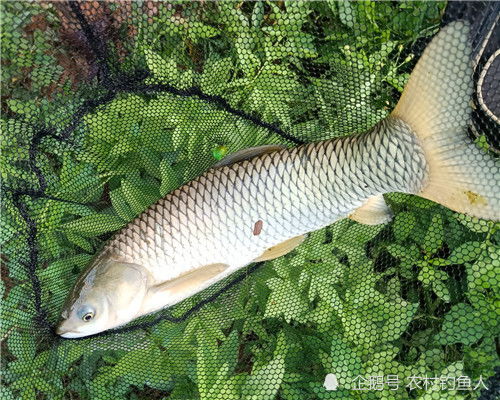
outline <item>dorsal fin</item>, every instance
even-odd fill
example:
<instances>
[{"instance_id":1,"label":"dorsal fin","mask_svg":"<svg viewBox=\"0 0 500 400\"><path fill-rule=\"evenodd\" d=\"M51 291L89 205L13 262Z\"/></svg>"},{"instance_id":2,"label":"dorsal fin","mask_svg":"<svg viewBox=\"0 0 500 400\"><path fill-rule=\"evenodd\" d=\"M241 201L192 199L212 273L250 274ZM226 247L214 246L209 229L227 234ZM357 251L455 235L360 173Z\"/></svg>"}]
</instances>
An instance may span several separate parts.
<instances>
[{"instance_id":1,"label":"dorsal fin","mask_svg":"<svg viewBox=\"0 0 500 400\"><path fill-rule=\"evenodd\" d=\"M253 158L262 154L269 153L287 148L285 146L276 144L271 145L267 145L252 147L240 150L236 152L230 154L225 157L214 165L213 168L217 168L229 165L246 160Z\"/></svg>"},{"instance_id":2,"label":"dorsal fin","mask_svg":"<svg viewBox=\"0 0 500 400\"><path fill-rule=\"evenodd\" d=\"M374 225L381 224L387 222L391 220L393 216L391 209L387 205L384 199L382 194L371 197L364 204L349 215L349 218L360 223L368 225Z\"/></svg>"},{"instance_id":3,"label":"dorsal fin","mask_svg":"<svg viewBox=\"0 0 500 400\"><path fill-rule=\"evenodd\" d=\"M265 261L274 259L286 254L290 252L294 249L304 241L306 236L302 235L300 236L296 236L268 249L264 251L262 255L255 259L254 262Z\"/></svg>"}]
</instances>

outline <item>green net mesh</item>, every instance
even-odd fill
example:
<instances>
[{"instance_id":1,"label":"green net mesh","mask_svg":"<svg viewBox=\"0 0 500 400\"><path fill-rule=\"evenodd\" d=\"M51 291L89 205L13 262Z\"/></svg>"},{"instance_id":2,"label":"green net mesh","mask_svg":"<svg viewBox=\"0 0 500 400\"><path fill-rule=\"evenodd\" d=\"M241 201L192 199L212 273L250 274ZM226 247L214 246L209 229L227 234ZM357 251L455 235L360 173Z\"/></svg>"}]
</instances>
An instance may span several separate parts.
<instances>
[{"instance_id":1,"label":"green net mesh","mask_svg":"<svg viewBox=\"0 0 500 400\"><path fill-rule=\"evenodd\" d=\"M494 158L499 147L498 46L498 3L283 1L156 2L146 1L31 2L7 1L1 2L2 30L2 272L1 277L2 399L388 399L494 399L499 393L498 346L500 303L499 224L463 215L420 197L392 192L384 197L395 216L389 223L367 226L345 218L308 236L306 241L289 254L270 261L250 265L175 306L138 318L125 326L83 339L64 339L54 333L65 299L83 270L112 235L163 196L202 173L227 154L255 145L274 144L294 145L364 132L391 113L422 51L441 26L461 18L470 21L475 86L468 132L477 145Z\"/></svg>"}]
</instances>

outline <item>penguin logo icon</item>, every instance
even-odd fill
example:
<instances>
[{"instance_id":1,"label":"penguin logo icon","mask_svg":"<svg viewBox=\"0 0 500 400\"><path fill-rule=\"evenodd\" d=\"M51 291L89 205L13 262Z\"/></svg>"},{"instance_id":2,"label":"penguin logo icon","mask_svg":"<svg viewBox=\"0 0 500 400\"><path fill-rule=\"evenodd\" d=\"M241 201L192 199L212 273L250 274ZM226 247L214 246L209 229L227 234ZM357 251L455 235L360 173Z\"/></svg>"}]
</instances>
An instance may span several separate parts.
<instances>
[{"instance_id":1,"label":"penguin logo icon","mask_svg":"<svg viewBox=\"0 0 500 400\"><path fill-rule=\"evenodd\" d=\"M323 385L324 389L328 391L336 390L338 386L338 381L336 375L332 373L330 373L326 375Z\"/></svg>"}]
</instances>

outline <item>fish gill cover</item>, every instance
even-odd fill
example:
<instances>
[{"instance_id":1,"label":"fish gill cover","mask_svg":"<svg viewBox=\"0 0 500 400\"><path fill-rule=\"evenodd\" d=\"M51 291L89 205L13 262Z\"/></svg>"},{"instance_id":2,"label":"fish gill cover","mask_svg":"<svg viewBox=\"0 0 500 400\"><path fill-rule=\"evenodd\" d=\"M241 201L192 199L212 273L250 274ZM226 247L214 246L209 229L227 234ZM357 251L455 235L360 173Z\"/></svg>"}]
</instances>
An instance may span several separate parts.
<instances>
[{"instance_id":1,"label":"fish gill cover","mask_svg":"<svg viewBox=\"0 0 500 400\"><path fill-rule=\"evenodd\" d=\"M390 114L425 46L444 24L460 19L470 21L475 88L498 45L494 16L499 14L495 3L296 1L235 2L229 1L161 2L145 1L30 2L6 1L0 3L2 19L2 210L1 399L366 399L492 399L499 395L500 232L496 222L469 217L417 196L393 193L383 196L395 217L387 223L370 226L344 219L311 234L296 250L274 260L250 265L180 304L134 321L124 327L81 339L64 339L54 334L65 299L86 266L111 236L156 201L209 168L228 153L256 145L281 144L288 146L363 132ZM493 156L499 147L497 117L484 109L474 94L469 133L479 148Z\"/></svg>"}]
</instances>

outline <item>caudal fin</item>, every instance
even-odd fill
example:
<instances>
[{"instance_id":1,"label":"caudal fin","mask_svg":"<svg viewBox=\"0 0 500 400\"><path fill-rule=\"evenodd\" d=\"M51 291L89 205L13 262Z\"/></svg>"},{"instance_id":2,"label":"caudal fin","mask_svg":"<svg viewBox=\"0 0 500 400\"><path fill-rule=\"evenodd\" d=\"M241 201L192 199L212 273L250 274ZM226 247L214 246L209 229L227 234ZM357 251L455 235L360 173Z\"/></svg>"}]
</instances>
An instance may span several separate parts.
<instances>
[{"instance_id":1,"label":"caudal fin","mask_svg":"<svg viewBox=\"0 0 500 400\"><path fill-rule=\"evenodd\" d=\"M391 115L404 121L410 126L421 142L429 169L428 181L418 195L444 205L450 209L476 217L499 220L500 210L500 200L499 163L472 143L467 137L467 124L469 119L472 88L472 70L470 66L469 24L462 21L455 21L442 29L426 48L409 79L399 102Z\"/></svg>"}]
</instances>

